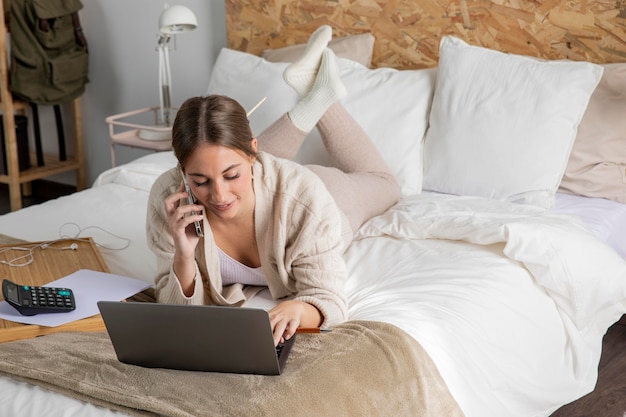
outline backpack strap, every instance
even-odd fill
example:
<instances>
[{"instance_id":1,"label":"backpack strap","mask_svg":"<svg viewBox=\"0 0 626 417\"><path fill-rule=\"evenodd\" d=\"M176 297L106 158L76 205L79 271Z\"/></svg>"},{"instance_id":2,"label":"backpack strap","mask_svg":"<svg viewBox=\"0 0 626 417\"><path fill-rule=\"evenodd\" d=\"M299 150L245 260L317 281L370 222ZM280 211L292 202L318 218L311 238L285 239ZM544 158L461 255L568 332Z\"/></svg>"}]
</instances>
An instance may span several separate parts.
<instances>
[{"instance_id":1,"label":"backpack strap","mask_svg":"<svg viewBox=\"0 0 626 417\"><path fill-rule=\"evenodd\" d=\"M35 150L36 152L37 166L44 166L44 159L42 143L41 138L41 131L39 115L38 108L36 103L31 102L30 105L33 117L34 136Z\"/></svg>"},{"instance_id":2,"label":"backpack strap","mask_svg":"<svg viewBox=\"0 0 626 417\"><path fill-rule=\"evenodd\" d=\"M76 42L81 46L85 48L87 48L87 41L85 36L79 19L78 12L75 12L71 14L71 15L74 28L75 38L76 36Z\"/></svg>"},{"instance_id":3,"label":"backpack strap","mask_svg":"<svg viewBox=\"0 0 626 417\"><path fill-rule=\"evenodd\" d=\"M55 117L57 134L57 138L59 149L59 161L66 161L67 159L64 130L63 122L60 105L58 104L53 105Z\"/></svg>"},{"instance_id":4,"label":"backpack strap","mask_svg":"<svg viewBox=\"0 0 626 417\"><path fill-rule=\"evenodd\" d=\"M46 33L49 31L50 27L50 19L38 19L37 25L39 30L42 32Z\"/></svg>"},{"instance_id":5,"label":"backpack strap","mask_svg":"<svg viewBox=\"0 0 626 417\"><path fill-rule=\"evenodd\" d=\"M31 102L30 105L33 117L34 137L35 149L37 161L37 166L44 166L44 157L41 136L41 131L38 107L36 103ZM67 156L65 140L64 127L60 104L53 105L55 118L59 151L59 161L67 161Z\"/></svg>"}]
</instances>

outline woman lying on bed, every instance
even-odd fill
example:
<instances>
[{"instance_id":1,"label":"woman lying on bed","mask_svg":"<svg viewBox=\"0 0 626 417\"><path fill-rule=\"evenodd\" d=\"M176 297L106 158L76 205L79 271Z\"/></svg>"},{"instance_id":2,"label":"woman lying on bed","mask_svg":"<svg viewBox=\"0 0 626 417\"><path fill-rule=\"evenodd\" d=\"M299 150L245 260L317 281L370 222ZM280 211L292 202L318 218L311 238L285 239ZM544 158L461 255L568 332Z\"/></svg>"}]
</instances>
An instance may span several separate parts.
<instances>
[{"instance_id":1,"label":"woman lying on bed","mask_svg":"<svg viewBox=\"0 0 626 417\"><path fill-rule=\"evenodd\" d=\"M240 305L263 289L268 288L273 298L282 301L269 311L275 342L291 337L299 326L310 327L334 325L346 320L347 304L342 291L347 274L342 252L358 227L368 219L385 211L399 199L399 188L387 166L365 133L338 102L347 93L340 79L334 54L326 47L332 36L330 27L324 25L313 34L301 59L286 69L284 78L302 97L295 107L269 127L257 138L253 137L245 110L235 100L222 96L195 97L188 100L179 108L173 127L173 148L197 204L179 204L187 197L179 169L173 169L160 176L152 188L148 208L147 226L148 244L158 257L157 298L159 302L222 305ZM307 135L317 125L326 148L338 168L303 166L291 161ZM203 237L196 236L194 221L202 221Z\"/></svg>"}]
</instances>

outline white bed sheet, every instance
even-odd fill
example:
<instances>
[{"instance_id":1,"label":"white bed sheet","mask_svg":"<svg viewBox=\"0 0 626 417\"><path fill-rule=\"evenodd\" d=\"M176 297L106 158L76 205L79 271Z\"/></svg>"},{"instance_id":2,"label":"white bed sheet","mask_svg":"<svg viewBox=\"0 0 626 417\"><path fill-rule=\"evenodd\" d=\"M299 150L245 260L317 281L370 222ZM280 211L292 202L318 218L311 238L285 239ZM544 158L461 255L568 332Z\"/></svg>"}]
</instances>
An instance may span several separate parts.
<instances>
[{"instance_id":1,"label":"white bed sheet","mask_svg":"<svg viewBox=\"0 0 626 417\"><path fill-rule=\"evenodd\" d=\"M559 406L587 393L593 388L601 347L601 336L626 308L626 273L623 259L566 216L547 217L531 208L487 204L483 201L434 195L406 197L390 212L369 222L346 253L350 274L347 286L351 319L387 321L405 330L421 343L433 358L451 391L468 417L547 416ZM121 251L100 249L112 272L151 281L155 271L155 258L145 245L145 210L149 186L159 173L176 164L170 152L148 156L103 174L89 190L0 217L0 233L30 240L53 240L59 237L59 227L73 221L82 227L98 226L131 240L129 248ZM593 291L578 293L578 289L587 289L591 282L584 282L586 269L575 262L568 266L583 273L563 288L538 267L541 260L532 256L543 255L532 240L525 239L520 226L506 229L502 224L521 215L538 218L544 229L552 224L564 227L571 223L572 239L584 239L583 251L556 241L559 250L574 251L584 265L584 256L595 257L589 264L605 258L606 269ZM85 416L92 417L124 415L81 403L37 387L0 377L0 409L11 415ZM86 233L107 247L123 244L120 240L101 233ZM563 213L572 214L572 200L566 197L556 207ZM621 300L607 307L596 299L603 297ZM593 232L606 238L612 234L602 235L602 228ZM549 236L543 235L541 241L553 242ZM403 216L402 228L394 221Z\"/></svg>"},{"instance_id":2,"label":"white bed sheet","mask_svg":"<svg viewBox=\"0 0 626 417\"><path fill-rule=\"evenodd\" d=\"M582 220L584 224L592 230L596 236L608 244L618 252L622 257L626 258L626 205L615 201L601 198L592 198L568 194L556 193L554 212L559 213L572 215Z\"/></svg>"},{"instance_id":3,"label":"white bed sheet","mask_svg":"<svg viewBox=\"0 0 626 417\"><path fill-rule=\"evenodd\" d=\"M111 272L152 282L156 273L156 256L147 248L145 232L146 210L150 187L161 173L177 164L172 152L161 152L147 155L132 162L106 171L98 177L91 188L38 205L27 207L15 212L0 216L0 233L29 241L50 241L58 239L65 235L73 236L81 228L80 237L92 237L98 246Z\"/></svg>"}]
</instances>

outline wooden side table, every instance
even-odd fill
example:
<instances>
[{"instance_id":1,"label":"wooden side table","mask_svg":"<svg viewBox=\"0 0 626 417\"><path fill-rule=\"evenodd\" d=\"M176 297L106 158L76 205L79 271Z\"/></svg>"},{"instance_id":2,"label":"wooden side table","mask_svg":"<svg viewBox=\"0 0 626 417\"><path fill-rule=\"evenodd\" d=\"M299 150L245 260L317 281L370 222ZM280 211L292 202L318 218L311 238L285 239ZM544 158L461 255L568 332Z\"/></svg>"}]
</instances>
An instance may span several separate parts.
<instances>
[{"instance_id":1,"label":"wooden side table","mask_svg":"<svg viewBox=\"0 0 626 417\"><path fill-rule=\"evenodd\" d=\"M64 240L53 245L57 247L68 246L74 243L78 246L76 250L36 249L32 263L26 266L16 267L0 264L0 277L5 278L20 284L36 286L40 286L71 274L81 269L89 269L102 272L110 272L97 247L91 238ZM59 326L51 327L18 323L0 319L0 343L10 341L29 338L64 331L97 331L106 330L101 316L97 315ZM8 247L14 247L28 243L3 236L0 239L4 243L9 243L13 239L14 243L0 245L0 249ZM10 260L23 252L12 251L0 253L0 260ZM0 300L4 299L0 291Z\"/></svg>"}]
</instances>

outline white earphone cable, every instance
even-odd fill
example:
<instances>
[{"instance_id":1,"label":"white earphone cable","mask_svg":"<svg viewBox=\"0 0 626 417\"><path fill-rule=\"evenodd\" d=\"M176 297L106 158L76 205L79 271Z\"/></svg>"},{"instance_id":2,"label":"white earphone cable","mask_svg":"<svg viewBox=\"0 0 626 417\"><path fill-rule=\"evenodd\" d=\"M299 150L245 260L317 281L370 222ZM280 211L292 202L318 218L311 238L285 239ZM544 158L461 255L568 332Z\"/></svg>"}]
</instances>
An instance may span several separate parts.
<instances>
[{"instance_id":1,"label":"white earphone cable","mask_svg":"<svg viewBox=\"0 0 626 417\"><path fill-rule=\"evenodd\" d=\"M74 242L67 246L55 246L57 243L66 242L70 240L82 242L90 242L90 239L80 236L87 230L93 229L101 231L110 236L121 241L122 245L118 247L109 246L101 244L92 238L93 243L100 248L111 250L123 250L129 247L131 243L130 239L116 235L98 226L89 226L82 229L78 224L71 222L62 224L59 230L59 239L38 243L27 243L17 246L0 248L0 255L11 251L22 252L27 252L7 260L0 260L0 264L4 264L13 267L21 267L29 265L34 261L34 253L36 249L74 250L78 250L78 245ZM67 234L62 230L71 226L76 228L75 233L71 234Z\"/></svg>"}]
</instances>

